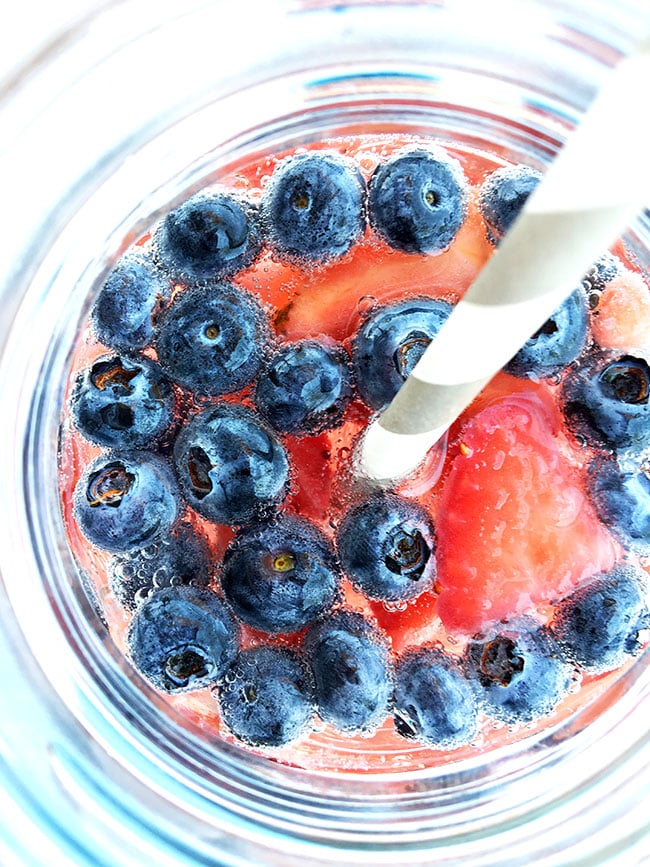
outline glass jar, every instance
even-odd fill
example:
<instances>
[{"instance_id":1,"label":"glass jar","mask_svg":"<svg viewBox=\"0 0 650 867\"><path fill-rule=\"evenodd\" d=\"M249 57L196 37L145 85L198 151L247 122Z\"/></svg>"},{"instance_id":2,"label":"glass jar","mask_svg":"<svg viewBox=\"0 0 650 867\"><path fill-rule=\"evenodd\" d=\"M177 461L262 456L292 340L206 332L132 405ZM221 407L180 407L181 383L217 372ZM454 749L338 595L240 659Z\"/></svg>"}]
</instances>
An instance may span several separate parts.
<instances>
[{"instance_id":1,"label":"glass jar","mask_svg":"<svg viewBox=\"0 0 650 867\"><path fill-rule=\"evenodd\" d=\"M646 4L600 0L496 0L488 5L464 0L229 2L134 0L104 4L54 41L0 95L4 140L0 168L3 208L0 406L6 414L2 432L3 494L0 527L0 669L4 695L0 726L0 860L5 865L266 864L516 865L640 863L650 847L650 821L645 807L650 790L650 672L647 652L621 673L603 694L566 720L517 743L432 769L366 774L307 771L282 765L207 738L140 682L111 640L100 602L70 555L60 508L57 477L58 434L70 349L96 289L115 258L173 202L199 186L226 161L358 129L393 128L446 137L542 167L550 161L612 67L650 27ZM650 267L650 221L646 212L628 231L627 244L647 271Z\"/></svg>"}]
</instances>

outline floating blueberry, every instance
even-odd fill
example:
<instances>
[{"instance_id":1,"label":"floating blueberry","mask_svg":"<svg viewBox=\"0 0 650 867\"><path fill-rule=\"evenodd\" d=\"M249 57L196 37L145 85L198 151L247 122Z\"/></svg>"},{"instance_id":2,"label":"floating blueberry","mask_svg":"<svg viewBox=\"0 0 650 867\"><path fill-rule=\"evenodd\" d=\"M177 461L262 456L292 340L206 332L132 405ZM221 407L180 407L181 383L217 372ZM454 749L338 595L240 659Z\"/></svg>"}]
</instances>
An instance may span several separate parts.
<instances>
[{"instance_id":1,"label":"floating blueberry","mask_svg":"<svg viewBox=\"0 0 650 867\"><path fill-rule=\"evenodd\" d=\"M180 498L176 481L170 467L160 458L148 453L136 452L102 454L89 465L75 488L74 497L74 514L81 530L89 541L101 548L116 553L143 547L163 535L169 533L178 515Z\"/></svg>"},{"instance_id":2,"label":"floating blueberry","mask_svg":"<svg viewBox=\"0 0 650 867\"><path fill-rule=\"evenodd\" d=\"M563 659L559 648L550 631L528 618L522 618L518 621L504 626L493 634L470 642L466 649L466 660L469 672L476 678L487 713L496 719L511 724L533 721L551 712L565 695L570 685L572 669Z\"/></svg>"},{"instance_id":3,"label":"floating blueberry","mask_svg":"<svg viewBox=\"0 0 650 867\"><path fill-rule=\"evenodd\" d=\"M434 530L427 512L418 504L391 493L381 492L372 495L345 515L338 531L337 544L340 561L346 574L358 589L372 599L388 601L402 601L414 598L432 586L436 575Z\"/></svg>"},{"instance_id":4,"label":"floating blueberry","mask_svg":"<svg viewBox=\"0 0 650 867\"><path fill-rule=\"evenodd\" d=\"M218 698L223 722L236 738L249 745L257 747L276 747L284 745L294 740L304 733L314 715L313 685L311 675L307 667L297 654L287 648L259 645L241 651L220 682L218 688Z\"/></svg>"},{"instance_id":5,"label":"floating blueberry","mask_svg":"<svg viewBox=\"0 0 650 867\"><path fill-rule=\"evenodd\" d=\"M155 344L161 366L172 380L198 394L220 396L237 391L250 383L258 372L266 352L269 339L268 324L261 305L252 295L242 288L226 283L216 283L191 288L180 294L161 317L155 335Z\"/></svg>"},{"instance_id":6,"label":"floating blueberry","mask_svg":"<svg viewBox=\"0 0 650 867\"><path fill-rule=\"evenodd\" d=\"M586 344L588 325L588 306L584 290L581 286L571 294L545 323L523 346L506 367L507 372L519 377L542 378L553 376L579 357Z\"/></svg>"},{"instance_id":7,"label":"floating blueberry","mask_svg":"<svg viewBox=\"0 0 650 867\"><path fill-rule=\"evenodd\" d=\"M372 226L392 248L409 253L439 253L449 247L464 222L467 209L466 185L460 165L441 151L417 148L399 152L377 167L369 182L369 218Z\"/></svg>"},{"instance_id":8,"label":"floating blueberry","mask_svg":"<svg viewBox=\"0 0 650 867\"><path fill-rule=\"evenodd\" d=\"M119 351L131 351L145 348L151 341L156 317L170 296L170 281L158 271L153 263L144 254L130 253L120 259L108 276L95 301L91 313L91 325L97 339L106 346Z\"/></svg>"},{"instance_id":9,"label":"floating blueberry","mask_svg":"<svg viewBox=\"0 0 650 867\"><path fill-rule=\"evenodd\" d=\"M132 662L139 671L156 689L169 693L177 693L201 689L215 682L235 657L239 646L238 627L228 609L215 593L204 588L188 586L165 587L151 596L136 610L128 630L128 646Z\"/></svg>"},{"instance_id":10,"label":"floating blueberry","mask_svg":"<svg viewBox=\"0 0 650 867\"><path fill-rule=\"evenodd\" d=\"M326 537L307 520L285 514L270 522L252 526L240 532L226 552L224 559L221 582L225 595L238 617L249 625L269 633L284 633L294 631L310 623L329 610L337 599L340 577L333 549Z\"/></svg>"},{"instance_id":11,"label":"floating blueberry","mask_svg":"<svg viewBox=\"0 0 650 867\"><path fill-rule=\"evenodd\" d=\"M599 573L559 602L556 607L552 627L553 632L568 660L577 663L590 672L597 673L613 669L621 665L626 659L639 653L642 646L639 640L639 631L650 628L650 612L648 608L647 583L648 576L636 566L623 564L606 573Z\"/></svg>"},{"instance_id":12,"label":"floating blueberry","mask_svg":"<svg viewBox=\"0 0 650 867\"><path fill-rule=\"evenodd\" d=\"M157 363L142 355L106 355L97 359L77 376L70 399L71 414L74 425L90 441L109 448L139 449L156 444L173 424L175 400L172 386Z\"/></svg>"},{"instance_id":13,"label":"floating blueberry","mask_svg":"<svg viewBox=\"0 0 650 867\"><path fill-rule=\"evenodd\" d=\"M254 206L241 197L225 192L198 193L166 215L154 237L154 254L163 267L168 270L173 278L182 282L201 281L231 276L249 265L257 255L261 245L258 212Z\"/></svg>"},{"instance_id":14,"label":"floating blueberry","mask_svg":"<svg viewBox=\"0 0 650 867\"><path fill-rule=\"evenodd\" d=\"M394 717L395 729L403 737L424 743L439 749L452 749L471 742L478 730L478 704L471 684L467 678L460 661L433 646L423 646L416 649L407 650L399 659L396 666L396 676Z\"/></svg>"},{"instance_id":15,"label":"floating blueberry","mask_svg":"<svg viewBox=\"0 0 650 867\"><path fill-rule=\"evenodd\" d=\"M362 236L365 228L365 189L362 177L354 165L337 155L318 152L289 157L278 164L265 190L262 202L262 212L270 245L279 258L324 262L342 256Z\"/></svg>"},{"instance_id":16,"label":"floating blueberry","mask_svg":"<svg viewBox=\"0 0 650 867\"><path fill-rule=\"evenodd\" d=\"M279 503L285 497L289 470L288 459L284 448L270 428L251 410L243 406L226 403L221 403L203 410L189 419L180 431L174 447L174 460L184 497L190 506L209 520L221 524L240 524L251 520Z\"/></svg>"},{"instance_id":17,"label":"floating blueberry","mask_svg":"<svg viewBox=\"0 0 650 867\"><path fill-rule=\"evenodd\" d=\"M181 523L171 533L160 538L143 548L113 557L109 565L109 582L113 594L124 607L132 611L154 592L164 587L184 585L205 586L210 582L210 554L206 539L191 524Z\"/></svg>"},{"instance_id":18,"label":"floating blueberry","mask_svg":"<svg viewBox=\"0 0 650 867\"><path fill-rule=\"evenodd\" d=\"M282 346L272 357L258 377L255 392L255 401L258 409L277 431L289 433L316 434L339 425L353 392L349 360L343 347L337 344L327 345L315 340L304 340L299 342Z\"/></svg>"},{"instance_id":19,"label":"floating blueberry","mask_svg":"<svg viewBox=\"0 0 650 867\"><path fill-rule=\"evenodd\" d=\"M639 468L623 468L615 458L600 457L590 464L588 475L588 489L600 519L627 550L633 551L643 556L650 556L650 479L645 471Z\"/></svg>"},{"instance_id":20,"label":"floating blueberry","mask_svg":"<svg viewBox=\"0 0 650 867\"><path fill-rule=\"evenodd\" d=\"M488 239L494 244L498 243L515 221L532 191L537 187L542 177L540 172L524 165L502 167L491 173L482 185L479 196L479 208L487 227Z\"/></svg>"},{"instance_id":21,"label":"floating blueberry","mask_svg":"<svg viewBox=\"0 0 650 867\"><path fill-rule=\"evenodd\" d=\"M316 700L319 716L340 732L347 734L370 734L383 722L387 715L393 689L392 669L386 637L359 613L348 611L340 611L311 626L304 639L304 650L314 675Z\"/></svg>"},{"instance_id":22,"label":"floating blueberry","mask_svg":"<svg viewBox=\"0 0 650 867\"><path fill-rule=\"evenodd\" d=\"M561 398L567 423L574 435L616 449L625 449L631 453L643 451L650 441L650 368L645 359L628 356L615 357L610 353L594 353L585 363L570 371L563 385Z\"/></svg>"},{"instance_id":23,"label":"floating blueberry","mask_svg":"<svg viewBox=\"0 0 650 867\"><path fill-rule=\"evenodd\" d=\"M390 402L409 375L453 309L451 305L441 300L426 298L418 298L399 302L379 308L362 324L353 342L352 357L356 384L362 399L374 409L382 409Z\"/></svg>"}]
</instances>

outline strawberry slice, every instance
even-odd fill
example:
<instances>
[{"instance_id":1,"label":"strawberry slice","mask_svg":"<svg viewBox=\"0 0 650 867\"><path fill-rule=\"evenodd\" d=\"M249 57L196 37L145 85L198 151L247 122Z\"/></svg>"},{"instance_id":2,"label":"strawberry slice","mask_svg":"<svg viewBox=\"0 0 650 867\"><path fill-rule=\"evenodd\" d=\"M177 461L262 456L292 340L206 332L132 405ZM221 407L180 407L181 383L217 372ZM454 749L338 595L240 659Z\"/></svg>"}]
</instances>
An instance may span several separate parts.
<instances>
[{"instance_id":1,"label":"strawberry slice","mask_svg":"<svg viewBox=\"0 0 650 867\"><path fill-rule=\"evenodd\" d=\"M262 303L276 308L273 324L276 332L282 339L292 341L327 333L333 339L344 341L356 332L364 316L377 306L411 296L429 296L456 302L473 281L493 251L485 236L485 228L475 203L472 198L467 218L449 249L438 255L415 255L392 250L369 230L365 239L340 260L314 267L308 273L297 266L277 261L269 252L251 267L235 276L233 281L259 296Z\"/></svg>"},{"instance_id":2,"label":"strawberry slice","mask_svg":"<svg viewBox=\"0 0 650 867\"><path fill-rule=\"evenodd\" d=\"M514 617L564 594L587 576L612 567L619 553L618 545L599 521L587 496L579 471L561 451L563 442L557 419L540 398L532 393L515 395L492 404L472 418L462 432L462 441L444 485L438 516L438 613L448 632L473 633L493 622Z\"/></svg>"},{"instance_id":3,"label":"strawberry slice","mask_svg":"<svg viewBox=\"0 0 650 867\"><path fill-rule=\"evenodd\" d=\"M650 293L641 275L626 269L622 273L613 279L602 291L597 307L592 316L592 334L601 347L608 349L624 350L628 353L639 352L650 358Z\"/></svg>"}]
</instances>

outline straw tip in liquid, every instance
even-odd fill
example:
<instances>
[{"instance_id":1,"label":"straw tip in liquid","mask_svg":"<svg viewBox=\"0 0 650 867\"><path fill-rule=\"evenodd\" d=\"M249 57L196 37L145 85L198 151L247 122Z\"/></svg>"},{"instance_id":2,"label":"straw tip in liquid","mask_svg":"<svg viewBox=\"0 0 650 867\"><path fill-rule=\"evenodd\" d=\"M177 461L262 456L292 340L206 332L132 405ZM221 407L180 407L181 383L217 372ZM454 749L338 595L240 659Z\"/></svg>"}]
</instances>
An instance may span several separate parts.
<instances>
[{"instance_id":1,"label":"straw tip in liquid","mask_svg":"<svg viewBox=\"0 0 650 867\"><path fill-rule=\"evenodd\" d=\"M383 428L379 422L375 420L367 429L360 443L356 458L356 469L361 476L380 486L388 486L415 473L423 462L432 446L437 442L444 431L429 432L418 434L399 434Z\"/></svg>"}]
</instances>

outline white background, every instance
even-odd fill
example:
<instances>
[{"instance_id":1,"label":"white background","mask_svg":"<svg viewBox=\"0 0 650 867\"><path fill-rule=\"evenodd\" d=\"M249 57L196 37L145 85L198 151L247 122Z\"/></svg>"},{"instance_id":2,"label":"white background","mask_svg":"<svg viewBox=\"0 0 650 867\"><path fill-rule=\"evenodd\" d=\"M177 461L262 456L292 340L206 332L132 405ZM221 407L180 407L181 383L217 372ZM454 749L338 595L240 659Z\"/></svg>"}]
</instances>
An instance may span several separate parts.
<instances>
[{"instance_id":1,"label":"white background","mask_svg":"<svg viewBox=\"0 0 650 867\"><path fill-rule=\"evenodd\" d=\"M17 0L13 2L5 0L0 31L0 96L3 87L12 76L50 41L60 36L72 22L94 10L108 4L105 0Z\"/></svg>"}]
</instances>

